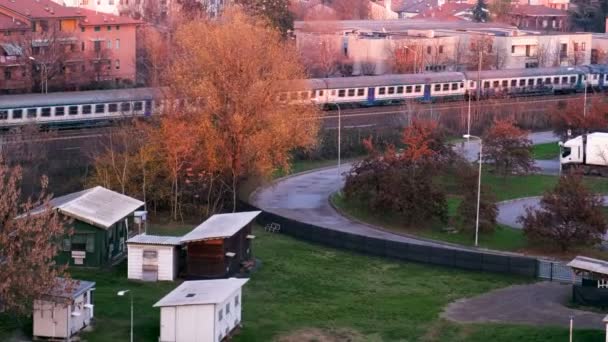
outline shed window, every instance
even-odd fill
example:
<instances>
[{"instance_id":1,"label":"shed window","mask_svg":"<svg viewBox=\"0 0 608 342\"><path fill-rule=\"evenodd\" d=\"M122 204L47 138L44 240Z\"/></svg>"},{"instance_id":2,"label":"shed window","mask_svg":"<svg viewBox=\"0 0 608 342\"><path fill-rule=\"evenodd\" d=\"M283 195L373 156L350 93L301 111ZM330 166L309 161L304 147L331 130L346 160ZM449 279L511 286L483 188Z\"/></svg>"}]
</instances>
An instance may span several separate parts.
<instances>
[{"instance_id":1,"label":"shed window","mask_svg":"<svg viewBox=\"0 0 608 342\"><path fill-rule=\"evenodd\" d=\"M388 87L388 94L394 94L395 92L395 87Z\"/></svg>"},{"instance_id":2,"label":"shed window","mask_svg":"<svg viewBox=\"0 0 608 342\"><path fill-rule=\"evenodd\" d=\"M404 87L402 86L398 86L397 89L397 93L399 94L403 94L404 90Z\"/></svg>"},{"instance_id":3,"label":"shed window","mask_svg":"<svg viewBox=\"0 0 608 342\"><path fill-rule=\"evenodd\" d=\"M44 117L50 117L51 115L51 108L49 107L45 107L41 109L41 116Z\"/></svg>"},{"instance_id":4,"label":"shed window","mask_svg":"<svg viewBox=\"0 0 608 342\"><path fill-rule=\"evenodd\" d=\"M71 242L70 238L64 238L62 244L62 250L65 251L70 251L71 249Z\"/></svg>"},{"instance_id":5,"label":"shed window","mask_svg":"<svg viewBox=\"0 0 608 342\"><path fill-rule=\"evenodd\" d=\"M378 92L380 96L381 95L384 95L386 92L386 88L384 87L380 87Z\"/></svg>"},{"instance_id":6,"label":"shed window","mask_svg":"<svg viewBox=\"0 0 608 342\"><path fill-rule=\"evenodd\" d=\"M364 88L360 88L358 89L357 90L357 96L364 96L365 92L365 89Z\"/></svg>"},{"instance_id":7,"label":"shed window","mask_svg":"<svg viewBox=\"0 0 608 342\"><path fill-rule=\"evenodd\" d=\"M90 105L83 105L82 108L82 114L91 114L92 112L92 106Z\"/></svg>"},{"instance_id":8,"label":"shed window","mask_svg":"<svg viewBox=\"0 0 608 342\"><path fill-rule=\"evenodd\" d=\"M73 234L71 241L71 246L72 250L79 251L85 251L89 253L93 253L95 249L95 243L94 234Z\"/></svg>"},{"instance_id":9,"label":"shed window","mask_svg":"<svg viewBox=\"0 0 608 342\"><path fill-rule=\"evenodd\" d=\"M7 120L8 118L8 110L0 110L0 120Z\"/></svg>"},{"instance_id":10,"label":"shed window","mask_svg":"<svg viewBox=\"0 0 608 342\"><path fill-rule=\"evenodd\" d=\"M239 295L236 295L234 299L235 307L235 308L239 306L240 302L240 300Z\"/></svg>"},{"instance_id":11,"label":"shed window","mask_svg":"<svg viewBox=\"0 0 608 342\"><path fill-rule=\"evenodd\" d=\"M37 108L28 108L27 111L27 118L36 118L37 116Z\"/></svg>"},{"instance_id":12,"label":"shed window","mask_svg":"<svg viewBox=\"0 0 608 342\"><path fill-rule=\"evenodd\" d=\"M21 109L14 109L12 112L12 118L15 119L21 119L23 115L23 110Z\"/></svg>"},{"instance_id":13,"label":"shed window","mask_svg":"<svg viewBox=\"0 0 608 342\"><path fill-rule=\"evenodd\" d=\"M118 110L118 104L114 103L108 105L108 112L113 113L117 112Z\"/></svg>"},{"instance_id":14,"label":"shed window","mask_svg":"<svg viewBox=\"0 0 608 342\"><path fill-rule=\"evenodd\" d=\"M338 92L338 97L345 97L345 91L344 89L340 89Z\"/></svg>"},{"instance_id":15,"label":"shed window","mask_svg":"<svg viewBox=\"0 0 608 342\"><path fill-rule=\"evenodd\" d=\"M348 96L351 97L355 96L355 89L348 89Z\"/></svg>"},{"instance_id":16,"label":"shed window","mask_svg":"<svg viewBox=\"0 0 608 342\"><path fill-rule=\"evenodd\" d=\"M225 311L227 315L230 313L230 302L226 303Z\"/></svg>"},{"instance_id":17,"label":"shed window","mask_svg":"<svg viewBox=\"0 0 608 342\"><path fill-rule=\"evenodd\" d=\"M441 89L441 85L439 84L435 84L434 87L434 91L440 91Z\"/></svg>"},{"instance_id":18,"label":"shed window","mask_svg":"<svg viewBox=\"0 0 608 342\"><path fill-rule=\"evenodd\" d=\"M218 320L221 321L223 320L223 312L221 308L218 313Z\"/></svg>"},{"instance_id":19,"label":"shed window","mask_svg":"<svg viewBox=\"0 0 608 342\"><path fill-rule=\"evenodd\" d=\"M103 104L98 104L96 105L95 106L95 113L104 113L105 111L105 105Z\"/></svg>"}]
</instances>

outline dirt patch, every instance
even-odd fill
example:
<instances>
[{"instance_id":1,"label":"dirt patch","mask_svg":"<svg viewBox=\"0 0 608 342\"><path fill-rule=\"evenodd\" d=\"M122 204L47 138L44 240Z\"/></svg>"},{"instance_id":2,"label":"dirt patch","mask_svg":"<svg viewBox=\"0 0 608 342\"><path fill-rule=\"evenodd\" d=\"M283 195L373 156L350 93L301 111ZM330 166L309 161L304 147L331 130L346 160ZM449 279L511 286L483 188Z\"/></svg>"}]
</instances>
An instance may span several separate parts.
<instances>
[{"instance_id":1,"label":"dirt patch","mask_svg":"<svg viewBox=\"0 0 608 342\"><path fill-rule=\"evenodd\" d=\"M326 330L314 328L308 328L306 329L301 329L285 335L281 336L276 339L276 342L362 342L367 340L364 336L354 330L346 329Z\"/></svg>"}]
</instances>

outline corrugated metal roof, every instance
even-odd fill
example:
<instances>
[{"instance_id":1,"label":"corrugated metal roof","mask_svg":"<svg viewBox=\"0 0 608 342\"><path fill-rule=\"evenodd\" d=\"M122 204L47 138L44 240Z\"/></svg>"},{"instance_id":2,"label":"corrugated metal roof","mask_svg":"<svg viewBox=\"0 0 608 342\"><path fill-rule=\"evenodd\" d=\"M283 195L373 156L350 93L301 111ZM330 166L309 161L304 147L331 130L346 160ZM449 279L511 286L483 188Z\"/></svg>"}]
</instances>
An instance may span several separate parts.
<instances>
[{"instance_id":1,"label":"corrugated metal roof","mask_svg":"<svg viewBox=\"0 0 608 342\"><path fill-rule=\"evenodd\" d=\"M231 295L245 284L250 279L242 278L230 278L228 279L190 281L186 281L168 294L155 304L154 307L163 307L172 306L212 304L222 303Z\"/></svg>"},{"instance_id":2,"label":"corrugated metal roof","mask_svg":"<svg viewBox=\"0 0 608 342\"><path fill-rule=\"evenodd\" d=\"M181 237L171 236L161 236L155 235L139 234L127 240L127 244L135 244L158 245L167 245L176 246L181 244Z\"/></svg>"},{"instance_id":3,"label":"corrugated metal roof","mask_svg":"<svg viewBox=\"0 0 608 342\"><path fill-rule=\"evenodd\" d=\"M127 101L142 100L151 100L157 98L163 98L163 88L132 88L128 89L104 90L69 92L64 92L41 94L0 95L0 108L21 108L46 106L72 105Z\"/></svg>"},{"instance_id":4,"label":"corrugated metal roof","mask_svg":"<svg viewBox=\"0 0 608 342\"><path fill-rule=\"evenodd\" d=\"M94 287L96 283L94 282L72 279L69 282L66 278L57 277L56 280L56 286L46 295L53 297L74 299L83 293Z\"/></svg>"},{"instance_id":5,"label":"corrugated metal roof","mask_svg":"<svg viewBox=\"0 0 608 342\"><path fill-rule=\"evenodd\" d=\"M254 220L262 211L249 211L251 212L246 212L222 214L217 214L212 216L180 239L182 243L201 240L223 238L231 237L241 229Z\"/></svg>"},{"instance_id":6,"label":"corrugated metal roof","mask_svg":"<svg viewBox=\"0 0 608 342\"><path fill-rule=\"evenodd\" d=\"M534 68L516 69L494 70L487 70L481 71L480 75L481 79L513 78L514 77L531 77L557 75L575 75L584 72L583 70L577 67L557 67L553 68ZM477 71L465 71L464 74L468 80L477 80Z\"/></svg>"},{"instance_id":7,"label":"corrugated metal roof","mask_svg":"<svg viewBox=\"0 0 608 342\"><path fill-rule=\"evenodd\" d=\"M131 214L145 203L125 195L98 186L93 188L51 199L50 206L65 215L105 229L108 228L118 221ZM40 208L32 212L34 214L39 210L44 210L44 208Z\"/></svg>"},{"instance_id":8,"label":"corrugated metal roof","mask_svg":"<svg viewBox=\"0 0 608 342\"><path fill-rule=\"evenodd\" d=\"M577 257L567 264L567 266L581 270L601 274L608 275L608 262L602 260L585 257L581 256L577 256Z\"/></svg>"}]
</instances>

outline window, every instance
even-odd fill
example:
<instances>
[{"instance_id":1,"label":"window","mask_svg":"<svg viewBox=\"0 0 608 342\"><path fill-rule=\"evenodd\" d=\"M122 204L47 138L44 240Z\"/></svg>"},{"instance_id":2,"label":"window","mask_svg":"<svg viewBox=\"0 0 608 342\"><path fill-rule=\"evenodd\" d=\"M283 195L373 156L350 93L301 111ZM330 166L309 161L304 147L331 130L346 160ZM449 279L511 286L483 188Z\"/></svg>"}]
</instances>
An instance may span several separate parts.
<instances>
[{"instance_id":1,"label":"window","mask_svg":"<svg viewBox=\"0 0 608 342\"><path fill-rule=\"evenodd\" d=\"M438 53L441 53L439 54L443 53L443 47L441 44L438 48Z\"/></svg>"},{"instance_id":2,"label":"window","mask_svg":"<svg viewBox=\"0 0 608 342\"><path fill-rule=\"evenodd\" d=\"M345 97L345 91L344 89L340 89L338 92L338 97Z\"/></svg>"},{"instance_id":3,"label":"window","mask_svg":"<svg viewBox=\"0 0 608 342\"><path fill-rule=\"evenodd\" d=\"M37 116L37 108L28 108L27 111L27 118L36 118Z\"/></svg>"},{"instance_id":4,"label":"window","mask_svg":"<svg viewBox=\"0 0 608 342\"><path fill-rule=\"evenodd\" d=\"M432 50L431 46L427 46L427 54L431 54Z\"/></svg>"},{"instance_id":5,"label":"window","mask_svg":"<svg viewBox=\"0 0 608 342\"><path fill-rule=\"evenodd\" d=\"M350 97L355 96L355 89L348 89L348 96Z\"/></svg>"},{"instance_id":6,"label":"window","mask_svg":"<svg viewBox=\"0 0 608 342\"><path fill-rule=\"evenodd\" d=\"M111 31L112 29L112 27L111 26L107 26L107 31Z\"/></svg>"},{"instance_id":7,"label":"window","mask_svg":"<svg viewBox=\"0 0 608 342\"><path fill-rule=\"evenodd\" d=\"M445 91L449 91L450 84L443 84L443 86L442 90Z\"/></svg>"},{"instance_id":8,"label":"window","mask_svg":"<svg viewBox=\"0 0 608 342\"><path fill-rule=\"evenodd\" d=\"M581 51L586 51L586 44L587 43L583 42L581 44Z\"/></svg>"},{"instance_id":9,"label":"window","mask_svg":"<svg viewBox=\"0 0 608 342\"><path fill-rule=\"evenodd\" d=\"M21 119L23 116L23 110L21 109L14 109L12 112L12 118L15 119Z\"/></svg>"},{"instance_id":10,"label":"window","mask_svg":"<svg viewBox=\"0 0 608 342\"><path fill-rule=\"evenodd\" d=\"M435 84L434 87L434 91L440 91L441 89L441 85L439 84Z\"/></svg>"},{"instance_id":11,"label":"window","mask_svg":"<svg viewBox=\"0 0 608 342\"><path fill-rule=\"evenodd\" d=\"M365 90L364 88L360 88L358 89L357 90L357 96L364 96L365 94Z\"/></svg>"},{"instance_id":12,"label":"window","mask_svg":"<svg viewBox=\"0 0 608 342\"><path fill-rule=\"evenodd\" d=\"M236 297L235 295L234 301L235 305L234 303L235 308L239 306L239 300L240 302L239 295L237 295Z\"/></svg>"},{"instance_id":13,"label":"window","mask_svg":"<svg viewBox=\"0 0 608 342\"><path fill-rule=\"evenodd\" d=\"M106 43L106 45L107 49L111 49L112 47L112 42L111 40L107 40Z\"/></svg>"},{"instance_id":14,"label":"window","mask_svg":"<svg viewBox=\"0 0 608 342\"><path fill-rule=\"evenodd\" d=\"M498 88L500 83L499 81L493 81L493 88Z\"/></svg>"},{"instance_id":15,"label":"window","mask_svg":"<svg viewBox=\"0 0 608 342\"><path fill-rule=\"evenodd\" d=\"M403 94L404 90L404 87L402 86L398 86L396 89L398 94Z\"/></svg>"},{"instance_id":16,"label":"window","mask_svg":"<svg viewBox=\"0 0 608 342\"><path fill-rule=\"evenodd\" d=\"M223 312L221 308L218 313L218 320L221 321L223 320Z\"/></svg>"},{"instance_id":17,"label":"window","mask_svg":"<svg viewBox=\"0 0 608 342\"><path fill-rule=\"evenodd\" d=\"M528 79L528 84L527 82L528 86L533 86L534 84L534 79Z\"/></svg>"},{"instance_id":18,"label":"window","mask_svg":"<svg viewBox=\"0 0 608 342\"><path fill-rule=\"evenodd\" d=\"M225 310L227 316L230 312L230 302L229 302L227 303L226 304Z\"/></svg>"},{"instance_id":19,"label":"window","mask_svg":"<svg viewBox=\"0 0 608 342\"><path fill-rule=\"evenodd\" d=\"M331 90L330 94L331 96L335 96L336 94L336 90Z\"/></svg>"},{"instance_id":20,"label":"window","mask_svg":"<svg viewBox=\"0 0 608 342\"><path fill-rule=\"evenodd\" d=\"M458 83L452 83L451 88L451 90L458 90Z\"/></svg>"},{"instance_id":21,"label":"window","mask_svg":"<svg viewBox=\"0 0 608 342\"><path fill-rule=\"evenodd\" d=\"M96 105L95 106L95 113L99 114L100 113L104 113L105 111L105 105L103 104L98 104Z\"/></svg>"},{"instance_id":22,"label":"window","mask_svg":"<svg viewBox=\"0 0 608 342\"><path fill-rule=\"evenodd\" d=\"M577 76L571 76L570 79L570 83L574 84L574 82L575 84L577 80Z\"/></svg>"},{"instance_id":23,"label":"window","mask_svg":"<svg viewBox=\"0 0 608 342\"><path fill-rule=\"evenodd\" d=\"M406 93L412 93L412 86L406 86Z\"/></svg>"},{"instance_id":24,"label":"window","mask_svg":"<svg viewBox=\"0 0 608 342\"><path fill-rule=\"evenodd\" d=\"M108 112L112 113L116 113L118 110L118 104L114 103L108 105Z\"/></svg>"},{"instance_id":25,"label":"window","mask_svg":"<svg viewBox=\"0 0 608 342\"><path fill-rule=\"evenodd\" d=\"M486 88L490 88L490 82L488 81L484 81L483 87Z\"/></svg>"},{"instance_id":26,"label":"window","mask_svg":"<svg viewBox=\"0 0 608 342\"><path fill-rule=\"evenodd\" d=\"M101 51L101 41L94 41L94 51L97 52Z\"/></svg>"},{"instance_id":27,"label":"window","mask_svg":"<svg viewBox=\"0 0 608 342\"><path fill-rule=\"evenodd\" d=\"M554 77L553 79L553 83L555 84L559 84L560 78L558 77Z\"/></svg>"},{"instance_id":28,"label":"window","mask_svg":"<svg viewBox=\"0 0 608 342\"><path fill-rule=\"evenodd\" d=\"M519 82L519 86L521 87L525 86L526 80L524 79L520 79Z\"/></svg>"},{"instance_id":29,"label":"window","mask_svg":"<svg viewBox=\"0 0 608 342\"><path fill-rule=\"evenodd\" d=\"M395 92L395 88L393 87L388 87L388 94L394 94Z\"/></svg>"},{"instance_id":30,"label":"window","mask_svg":"<svg viewBox=\"0 0 608 342\"><path fill-rule=\"evenodd\" d=\"M115 69L118 70L120 69L120 61L121 60L117 59L115 61Z\"/></svg>"},{"instance_id":31,"label":"window","mask_svg":"<svg viewBox=\"0 0 608 342\"><path fill-rule=\"evenodd\" d=\"M70 238L64 238L62 244L62 250L65 251L70 251L71 249L71 242Z\"/></svg>"},{"instance_id":32,"label":"window","mask_svg":"<svg viewBox=\"0 0 608 342\"><path fill-rule=\"evenodd\" d=\"M543 83L547 84L551 84L551 79L552 78L549 77L545 78L545 82Z\"/></svg>"},{"instance_id":33,"label":"window","mask_svg":"<svg viewBox=\"0 0 608 342\"><path fill-rule=\"evenodd\" d=\"M502 83L502 87L504 88L508 87L508 80L503 80Z\"/></svg>"},{"instance_id":34,"label":"window","mask_svg":"<svg viewBox=\"0 0 608 342\"><path fill-rule=\"evenodd\" d=\"M92 106L90 105L83 105L82 108L82 114L91 114L92 112Z\"/></svg>"},{"instance_id":35,"label":"window","mask_svg":"<svg viewBox=\"0 0 608 342\"><path fill-rule=\"evenodd\" d=\"M384 87L380 87L378 93L380 95L384 95L386 92L386 88Z\"/></svg>"},{"instance_id":36,"label":"window","mask_svg":"<svg viewBox=\"0 0 608 342\"><path fill-rule=\"evenodd\" d=\"M511 53L514 54L515 53L515 49L516 49L515 45L512 45L511 49Z\"/></svg>"},{"instance_id":37,"label":"window","mask_svg":"<svg viewBox=\"0 0 608 342\"><path fill-rule=\"evenodd\" d=\"M420 85L416 85L415 88L415 92L417 93L421 92L421 87Z\"/></svg>"},{"instance_id":38,"label":"window","mask_svg":"<svg viewBox=\"0 0 608 342\"><path fill-rule=\"evenodd\" d=\"M573 43L573 48L575 52L578 51L579 46L580 45L576 42Z\"/></svg>"},{"instance_id":39,"label":"window","mask_svg":"<svg viewBox=\"0 0 608 342\"><path fill-rule=\"evenodd\" d=\"M516 87L517 85L517 80L513 79L512 81L511 79L511 87Z\"/></svg>"},{"instance_id":40,"label":"window","mask_svg":"<svg viewBox=\"0 0 608 342\"><path fill-rule=\"evenodd\" d=\"M542 78L538 78L536 81L537 86L538 85L542 85L543 84L543 80Z\"/></svg>"},{"instance_id":41,"label":"window","mask_svg":"<svg viewBox=\"0 0 608 342\"><path fill-rule=\"evenodd\" d=\"M8 110L0 110L0 120L7 120L8 118Z\"/></svg>"},{"instance_id":42,"label":"window","mask_svg":"<svg viewBox=\"0 0 608 342\"><path fill-rule=\"evenodd\" d=\"M70 106L68 107L69 115L77 115L78 113L78 106Z\"/></svg>"},{"instance_id":43,"label":"window","mask_svg":"<svg viewBox=\"0 0 608 342\"><path fill-rule=\"evenodd\" d=\"M12 74L10 70L5 70L4 73L4 79L7 80L11 80L12 78Z\"/></svg>"},{"instance_id":44,"label":"window","mask_svg":"<svg viewBox=\"0 0 608 342\"><path fill-rule=\"evenodd\" d=\"M85 27L81 27L81 32L85 32L86 28Z\"/></svg>"},{"instance_id":45,"label":"window","mask_svg":"<svg viewBox=\"0 0 608 342\"><path fill-rule=\"evenodd\" d=\"M49 107L45 107L41 109L41 116L44 117L50 117L51 113L51 108Z\"/></svg>"},{"instance_id":46,"label":"window","mask_svg":"<svg viewBox=\"0 0 608 342\"><path fill-rule=\"evenodd\" d=\"M568 77L562 77L561 83L564 84L568 83Z\"/></svg>"},{"instance_id":47,"label":"window","mask_svg":"<svg viewBox=\"0 0 608 342\"><path fill-rule=\"evenodd\" d=\"M321 98L324 94L324 91L323 90L319 90L318 93L318 94Z\"/></svg>"},{"instance_id":48,"label":"window","mask_svg":"<svg viewBox=\"0 0 608 342\"><path fill-rule=\"evenodd\" d=\"M120 47L120 39L116 39L115 42L115 49L119 49Z\"/></svg>"},{"instance_id":49,"label":"window","mask_svg":"<svg viewBox=\"0 0 608 342\"><path fill-rule=\"evenodd\" d=\"M134 110L137 111L141 111L143 108L143 102L138 101L134 103ZM313 93L314 95L314 90Z\"/></svg>"},{"instance_id":50,"label":"window","mask_svg":"<svg viewBox=\"0 0 608 342\"><path fill-rule=\"evenodd\" d=\"M470 83L470 88L475 88L475 83L476 82L472 81Z\"/></svg>"},{"instance_id":51,"label":"window","mask_svg":"<svg viewBox=\"0 0 608 342\"><path fill-rule=\"evenodd\" d=\"M95 32L99 32L101 30L100 26L95 26L94 29Z\"/></svg>"},{"instance_id":52,"label":"window","mask_svg":"<svg viewBox=\"0 0 608 342\"><path fill-rule=\"evenodd\" d=\"M143 258L146 259L157 259L158 257L158 252L155 250L143 250L142 253Z\"/></svg>"}]
</instances>

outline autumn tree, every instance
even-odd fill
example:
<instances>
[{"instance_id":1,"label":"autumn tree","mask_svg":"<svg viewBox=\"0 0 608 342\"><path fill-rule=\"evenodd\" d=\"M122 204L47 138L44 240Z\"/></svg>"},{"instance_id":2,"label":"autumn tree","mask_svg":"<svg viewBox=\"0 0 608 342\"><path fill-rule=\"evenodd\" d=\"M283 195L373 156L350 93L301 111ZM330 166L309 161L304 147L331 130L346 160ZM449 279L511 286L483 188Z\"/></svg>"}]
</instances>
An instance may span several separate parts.
<instances>
[{"instance_id":1,"label":"autumn tree","mask_svg":"<svg viewBox=\"0 0 608 342\"><path fill-rule=\"evenodd\" d=\"M478 171L476 167L472 167L470 163L464 161L458 165L458 178L461 192L463 196L461 201L457 209L457 224L463 231L475 232L477 213L478 181ZM480 196L479 213L479 231L484 233L493 232L496 226L496 220L498 213L495 198L490 188L486 185L482 185Z\"/></svg>"},{"instance_id":2,"label":"autumn tree","mask_svg":"<svg viewBox=\"0 0 608 342\"><path fill-rule=\"evenodd\" d=\"M494 39L492 36L484 35L478 35L472 37L469 42L467 57L468 67L469 70L478 70L481 64L481 69L484 70L496 68L496 65L500 65L500 57L497 56L497 52L493 45L494 45Z\"/></svg>"},{"instance_id":3,"label":"autumn tree","mask_svg":"<svg viewBox=\"0 0 608 342\"><path fill-rule=\"evenodd\" d=\"M311 104L295 106L281 102L277 94L284 89L285 82L305 77L302 66L298 62L298 56L294 47L282 40L280 33L254 18L249 17L237 10L228 10L219 21L185 23L175 34L174 58L169 69L170 89L172 96L177 98L200 99L195 106L187 106L177 111L168 111L162 120L169 120L178 115L185 120L185 126L195 131L175 132L176 136L192 135L197 138L197 144L205 144L206 155L198 154L193 163L205 165L206 171L221 172L232 193L232 208L236 209L236 200L239 184L243 179L254 176L267 177L278 167L287 167L291 150L300 147L309 147L315 144L318 127L318 110Z\"/></svg>"},{"instance_id":4,"label":"autumn tree","mask_svg":"<svg viewBox=\"0 0 608 342\"><path fill-rule=\"evenodd\" d=\"M412 40L404 40L402 41L393 41L389 53L392 64L392 71L396 73L416 73L423 69L424 61L424 46Z\"/></svg>"},{"instance_id":5,"label":"autumn tree","mask_svg":"<svg viewBox=\"0 0 608 342\"><path fill-rule=\"evenodd\" d=\"M603 201L602 197L593 193L585 186L581 175L576 173L569 173L562 176L555 188L545 193L541 199L539 208L527 207L524 215L517 218L523 225L524 233L531 241L554 244L558 245L563 252L572 247L583 245L588 246L599 243L607 230L606 221L603 211Z\"/></svg>"},{"instance_id":6,"label":"autumn tree","mask_svg":"<svg viewBox=\"0 0 608 342\"><path fill-rule=\"evenodd\" d=\"M56 284L56 277L65 275L65 267L56 266L54 259L58 253L61 239L67 233L64 227L64 222L56 212L52 210L49 202L51 198L47 191L47 178L42 179L42 191L34 198L25 198L22 194L20 188L22 171L20 167L10 168L0 163L0 299L3 309L16 314L27 314L31 308L33 301L54 288Z\"/></svg>"},{"instance_id":7,"label":"autumn tree","mask_svg":"<svg viewBox=\"0 0 608 342\"><path fill-rule=\"evenodd\" d=\"M516 127L510 120L496 120L494 124L483 136L483 162L492 166L496 172L505 176L511 173L518 172L527 173L535 170L534 161L532 154L532 142L527 138L528 132Z\"/></svg>"},{"instance_id":8,"label":"autumn tree","mask_svg":"<svg viewBox=\"0 0 608 342\"><path fill-rule=\"evenodd\" d=\"M290 5L289 0L235 0L235 3L241 5L247 14L260 18L267 22L271 27L279 31L283 36L287 35L288 31L293 30L293 25L294 17L289 7Z\"/></svg>"},{"instance_id":9,"label":"autumn tree","mask_svg":"<svg viewBox=\"0 0 608 342\"><path fill-rule=\"evenodd\" d=\"M608 104L601 96L588 99L586 111L584 107L585 103L580 99L575 101L570 101L565 104L558 104L553 107L550 112L551 122L554 132L562 137L566 137L569 130L573 136L580 135L587 132L591 132L605 129L608 125Z\"/></svg>"}]
</instances>

